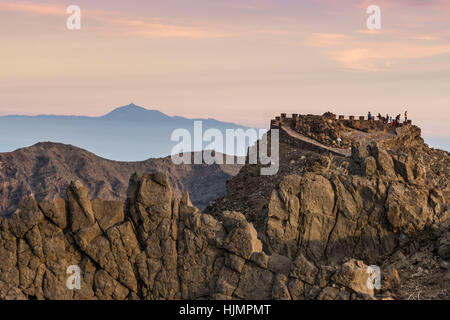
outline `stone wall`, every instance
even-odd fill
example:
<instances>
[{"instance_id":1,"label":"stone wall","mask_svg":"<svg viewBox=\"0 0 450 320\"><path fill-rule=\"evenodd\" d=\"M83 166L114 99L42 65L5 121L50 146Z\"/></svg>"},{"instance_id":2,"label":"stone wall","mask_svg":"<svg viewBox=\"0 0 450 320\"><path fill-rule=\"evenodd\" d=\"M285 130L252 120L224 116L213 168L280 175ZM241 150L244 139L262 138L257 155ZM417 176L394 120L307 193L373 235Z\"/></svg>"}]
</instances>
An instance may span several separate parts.
<instances>
[{"instance_id":1,"label":"stone wall","mask_svg":"<svg viewBox=\"0 0 450 320\"><path fill-rule=\"evenodd\" d=\"M337 116L328 112L323 115L305 115L293 114L289 118L285 113L282 117L277 117L271 121L271 128L276 129L284 126L315 140L327 146L348 149L352 144L352 140L347 133L360 131L364 133L381 133L394 132L399 127L413 123L409 120L405 123L396 126L374 118L368 120L361 115L357 121L356 116L350 116L346 119L343 115Z\"/></svg>"}]
</instances>

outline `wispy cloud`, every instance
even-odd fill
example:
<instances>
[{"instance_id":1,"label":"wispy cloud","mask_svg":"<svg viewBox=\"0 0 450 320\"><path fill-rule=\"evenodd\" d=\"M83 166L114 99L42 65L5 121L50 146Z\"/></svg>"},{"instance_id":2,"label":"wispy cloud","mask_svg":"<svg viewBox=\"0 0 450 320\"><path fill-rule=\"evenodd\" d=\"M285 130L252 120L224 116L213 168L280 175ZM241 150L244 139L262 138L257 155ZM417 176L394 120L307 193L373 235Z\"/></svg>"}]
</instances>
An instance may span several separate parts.
<instances>
[{"instance_id":1,"label":"wispy cloud","mask_svg":"<svg viewBox=\"0 0 450 320\"><path fill-rule=\"evenodd\" d=\"M367 6L375 4L383 7L387 9L395 9L416 8L430 8L434 9L439 10L443 8L449 8L450 4L448 0L398 0L394 1L388 0L360 0L358 7L362 8L366 8Z\"/></svg>"},{"instance_id":2,"label":"wispy cloud","mask_svg":"<svg viewBox=\"0 0 450 320\"><path fill-rule=\"evenodd\" d=\"M402 61L409 60L429 58L447 54L450 54L450 45L445 44L437 45L410 44L402 43L384 43L368 44L367 42L366 46L355 47L329 52L333 59L341 63L346 67L353 70L366 71L379 71L384 70L393 66L397 63Z\"/></svg>"},{"instance_id":3,"label":"wispy cloud","mask_svg":"<svg viewBox=\"0 0 450 320\"><path fill-rule=\"evenodd\" d=\"M18 12L31 13L43 15L66 15L66 8L62 6L49 5L20 2L0 1L0 11L9 12Z\"/></svg>"},{"instance_id":4,"label":"wispy cloud","mask_svg":"<svg viewBox=\"0 0 450 320\"><path fill-rule=\"evenodd\" d=\"M216 31L211 26L191 25L186 24L180 25L174 23L164 22L160 17L150 17L143 20L127 17L120 13L115 12L86 9L82 8L82 15L84 19L91 19L102 23L102 34L121 35L142 37L173 38L194 38L198 39L207 38L219 38L229 36L231 33ZM55 16L62 16L67 15L66 11L66 7L58 5L35 4L26 2L22 2L0 1L0 12L14 12L28 14L28 13L40 15ZM121 31L116 31L119 26ZM84 24L86 29L88 24Z\"/></svg>"},{"instance_id":5,"label":"wispy cloud","mask_svg":"<svg viewBox=\"0 0 450 320\"><path fill-rule=\"evenodd\" d=\"M149 22L141 20L122 18L114 18L100 19L105 21L104 22L119 26L126 27L126 30L118 32L115 34L131 35L144 37L175 38L191 38L195 39L216 38L220 38L230 36L231 33L216 31L196 26L188 26L184 25L182 26L168 23L158 22L159 19Z\"/></svg>"},{"instance_id":6,"label":"wispy cloud","mask_svg":"<svg viewBox=\"0 0 450 320\"><path fill-rule=\"evenodd\" d=\"M429 59L448 54L450 54L450 46L445 39L445 33L419 33L407 30L399 30L392 29L388 30L356 30L355 32L341 33L312 33L302 42L299 45L323 51L332 59L348 69L356 71L380 71L392 68L404 61L419 59ZM410 66L414 66L413 62Z\"/></svg>"},{"instance_id":7,"label":"wispy cloud","mask_svg":"<svg viewBox=\"0 0 450 320\"><path fill-rule=\"evenodd\" d=\"M419 35L412 35L408 38L414 40L432 41L436 41L440 40L440 38L439 36L429 35L421 34L417 34Z\"/></svg>"},{"instance_id":8,"label":"wispy cloud","mask_svg":"<svg viewBox=\"0 0 450 320\"><path fill-rule=\"evenodd\" d=\"M333 47L342 44L342 42L350 39L350 36L345 34L327 33L314 33L307 37L307 38L303 43L304 45L314 47Z\"/></svg>"}]
</instances>

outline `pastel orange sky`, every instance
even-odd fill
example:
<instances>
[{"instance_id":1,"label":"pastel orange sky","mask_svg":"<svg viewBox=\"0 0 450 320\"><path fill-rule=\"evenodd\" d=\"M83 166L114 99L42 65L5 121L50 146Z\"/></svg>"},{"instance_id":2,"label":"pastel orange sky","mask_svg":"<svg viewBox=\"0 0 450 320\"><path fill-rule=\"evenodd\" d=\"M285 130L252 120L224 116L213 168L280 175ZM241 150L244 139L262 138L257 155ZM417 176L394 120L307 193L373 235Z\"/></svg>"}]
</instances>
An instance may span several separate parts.
<instances>
[{"instance_id":1,"label":"pastel orange sky","mask_svg":"<svg viewBox=\"0 0 450 320\"><path fill-rule=\"evenodd\" d=\"M375 0L371 1L321 0L219 0L114 1L110 0L32 1L0 1L0 114L49 114L103 115L113 108L132 103L151 109L157 109L168 114L190 117L208 117L266 128L272 116L281 113L322 113L328 110L338 114L403 113L407 108L410 118L422 127L425 136L448 141L450 137L450 0ZM373 3L381 8L382 30L370 31L366 28L366 8ZM80 6L82 14L81 30L71 31L66 28L66 7L73 4Z\"/></svg>"}]
</instances>

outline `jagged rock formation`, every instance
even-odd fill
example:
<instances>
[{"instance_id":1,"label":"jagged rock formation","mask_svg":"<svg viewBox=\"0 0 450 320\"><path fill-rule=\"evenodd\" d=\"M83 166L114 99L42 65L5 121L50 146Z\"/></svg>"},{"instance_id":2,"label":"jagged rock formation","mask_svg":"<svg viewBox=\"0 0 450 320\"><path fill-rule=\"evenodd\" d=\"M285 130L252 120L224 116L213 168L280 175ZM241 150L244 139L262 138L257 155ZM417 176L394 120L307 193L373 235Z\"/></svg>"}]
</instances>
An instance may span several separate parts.
<instances>
[{"instance_id":1,"label":"jagged rock formation","mask_svg":"<svg viewBox=\"0 0 450 320\"><path fill-rule=\"evenodd\" d=\"M220 219L202 213L192 205L186 193L181 200L174 199L167 175L160 173L131 176L126 204L117 201L89 200L88 191L79 181L72 183L67 191L67 200L60 199L38 202L32 198L25 199L11 218L0 218L0 299L7 299L230 299L273 299L330 298L371 298L374 292L365 285L369 276L362 261L351 260L340 266L319 268L300 253L293 259L277 254L268 255L263 251L262 244L253 225L246 220L245 216L237 212L223 212ZM71 264L81 267L82 277L80 290L70 290L66 287L67 269Z\"/></svg>"},{"instance_id":2,"label":"jagged rock formation","mask_svg":"<svg viewBox=\"0 0 450 320\"><path fill-rule=\"evenodd\" d=\"M68 145L46 142L12 152L0 154L0 215L13 213L21 199L31 195L40 200L50 200L56 197L65 197L65 192L71 181L80 180L88 189L91 198L101 198L105 200L125 200L129 177L135 172L139 173L160 171L168 173L171 184L175 194L181 197L185 190L190 193L193 203L201 208L206 207L209 201L225 195L226 187L226 181L238 172L242 165L208 165L204 164L192 165L174 165L170 157L158 159L150 159L139 162L122 162L106 160L79 148Z\"/></svg>"},{"instance_id":3,"label":"jagged rock formation","mask_svg":"<svg viewBox=\"0 0 450 320\"><path fill-rule=\"evenodd\" d=\"M266 253L284 255L292 260L300 254L317 266L342 264L352 258L361 259L364 263L382 266L387 279L397 279L398 269L389 264L391 255L406 255L404 262L420 253L428 258L416 260L418 266L422 263L435 270L428 270L430 275L434 272L442 278L434 293L430 293L429 298L449 298L450 278L448 259L448 237L450 225L450 212L448 206L450 195L449 179L450 159L447 152L428 148L420 136L420 128L409 124L395 130L395 135L372 139L354 139L350 158L327 155L321 149L314 153L313 148L303 149L290 139L282 140L280 146L280 171L276 177L258 177L258 166L246 166L228 184L227 196L212 203L205 211L214 215L224 210L241 210L250 222L254 223ZM404 286L415 271L416 267L402 275ZM396 296L406 298L405 293L400 290ZM388 289L384 288L393 296L392 288ZM421 284L420 291L427 285Z\"/></svg>"},{"instance_id":4,"label":"jagged rock formation","mask_svg":"<svg viewBox=\"0 0 450 320\"><path fill-rule=\"evenodd\" d=\"M0 220L0 299L28 298L49 299L376 299L407 299L449 299L450 280L449 257L450 248L449 173L450 159L447 152L428 148L420 137L420 128L407 124L393 134L384 138L353 140L351 157L338 157L301 149L285 140L280 143L280 170L276 176L259 176L260 165L245 165L229 183L227 196L212 203L203 213L192 204L186 192L181 199L176 198L166 173L133 175L130 180L125 204L116 201L90 200L87 189L79 182L72 182L67 191L67 198L41 202L31 198L25 199L11 217ZM66 268L71 265L80 266L82 273L81 290L69 290L66 286ZM374 275L368 265L377 265L381 271L381 288L376 290L370 285Z\"/></svg>"}]
</instances>

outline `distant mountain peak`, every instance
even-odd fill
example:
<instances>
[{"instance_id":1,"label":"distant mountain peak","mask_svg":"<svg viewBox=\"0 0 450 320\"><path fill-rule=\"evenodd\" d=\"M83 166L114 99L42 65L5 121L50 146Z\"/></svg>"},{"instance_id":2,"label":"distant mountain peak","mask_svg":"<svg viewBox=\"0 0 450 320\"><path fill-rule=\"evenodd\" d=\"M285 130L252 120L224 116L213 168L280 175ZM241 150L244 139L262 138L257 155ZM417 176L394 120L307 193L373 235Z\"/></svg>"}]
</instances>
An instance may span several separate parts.
<instances>
[{"instance_id":1,"label":"distant mountain peak","mask_svg":"<svg viewBox=\"0 0 450 320\"><path fill-rule=\"evenodd\" d=\"M143 107L137 105L133 103L130 103L130 104L120 107L119 107L114 110L121 109L137 109L150 110Z\"/></svg>"},{"instance_id":2,"label":"distant mountain peak","mask_svg":"<svg viewBox=\"0 0 450 320\"><path fill-rule=\"evenodd\" d=\"M145 111L156 111L154 110L150 110L143 107L137 105L133 103L131 103L129 104L124 106L118 107L111 111L110 113L116 112L119 111L138 111L136 110Z\"/></svg>"},{"instance_id":3,"label":"distant mountain peak","mask_svg":"<svg viewBox=\"0 0 450 320\"><path fill-rule=\"evenodd\" d=\"M54 141L80 147L95 153L102 157L113 160L142 160L152 157L164 157L171 154L176 142L170 138L176 129L185 129L194 134L194 121L202 120L202 129L206 130L212 128L220 130L225 137L227 129L247 128L241 125L214 120L204 119L194 119L178 116L171 116L157 110L146 109L131 102L130 104L116 108L104 115L92 117L88 116L45 115L37 116L20 116L0 117L0 151L11 151L43 141Z\"/></svg>"},{"instance_id":4,"label":"distant mountain peak","mask_svg":"<svg viewBox=\"0 0 450 320\"><path fill-rule=\"evenodd\" d=\"M125 106L119 107L108 113L101 118L117 120L143 121L152 120L163 120L171 118L171 117L157 110L147 109L143 107L135 105L133 102Z\"/></svg>"}]
</instances>

